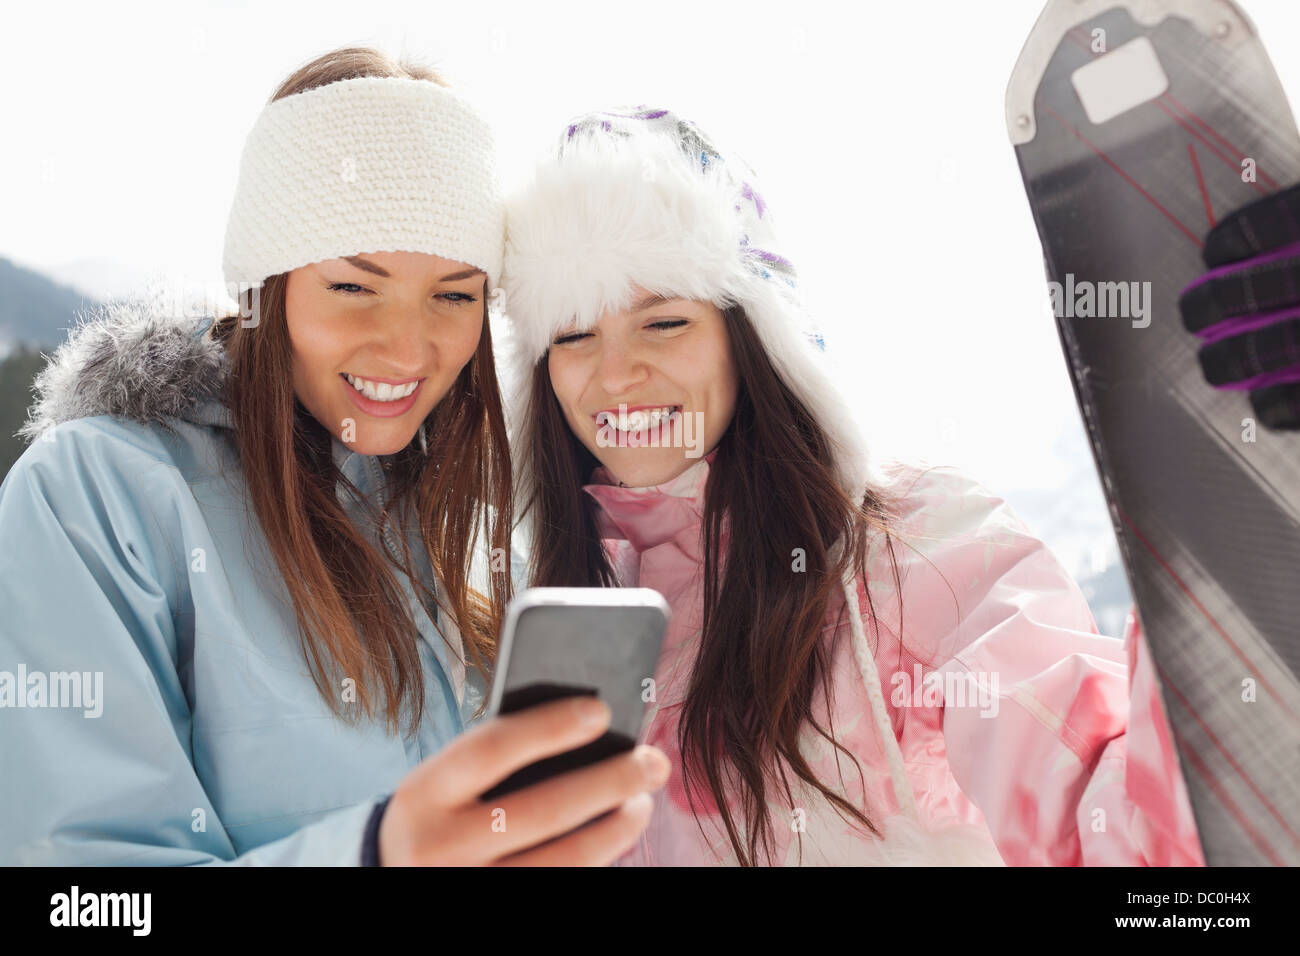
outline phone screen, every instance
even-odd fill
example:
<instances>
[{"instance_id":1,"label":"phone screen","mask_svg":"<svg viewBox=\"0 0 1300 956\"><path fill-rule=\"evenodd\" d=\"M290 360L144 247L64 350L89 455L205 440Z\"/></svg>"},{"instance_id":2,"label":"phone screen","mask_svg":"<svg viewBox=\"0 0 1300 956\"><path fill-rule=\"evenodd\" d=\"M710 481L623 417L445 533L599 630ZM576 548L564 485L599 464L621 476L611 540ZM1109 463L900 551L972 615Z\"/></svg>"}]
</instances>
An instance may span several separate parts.
<instances>
[{"instance_id":1,"label":"phone screen","mask_svg":"<svg viewBox=\"0 0 1300 956\"><path fill-rule=\"evenodd\" d=\"M660 595L644 589L531 589L520 594L508 615L493 686L491 714L514 712L559 698L582 695L600 696L611 709L611 725L602 737L578 749L544 759L516 772L484 794L483 799L493 798L633 748L639 735L667 621L667 607Z\"/></svg>"}]
</instances>

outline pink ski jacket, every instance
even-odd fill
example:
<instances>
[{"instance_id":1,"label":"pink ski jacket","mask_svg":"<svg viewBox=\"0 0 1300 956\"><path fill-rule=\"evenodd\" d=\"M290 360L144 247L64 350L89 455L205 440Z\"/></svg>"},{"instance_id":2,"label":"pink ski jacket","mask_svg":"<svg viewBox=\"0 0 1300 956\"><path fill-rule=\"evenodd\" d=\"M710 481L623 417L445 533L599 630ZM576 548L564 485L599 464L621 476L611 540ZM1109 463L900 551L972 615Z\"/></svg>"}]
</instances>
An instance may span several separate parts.
<instances>
[{"instance_id":1,"label":"pink ski jacket","mask_svg":"<svg viewBox=\"0 0 1300 956\"><path fill-rule=\"evenodd\" d=\"M1098 634L1084 595L1057 560L1001 500L956 470L895 464L881 471L893 500L903 612L879 534L871 542L866 579L846 580L842 600L831 600L824 634L832 649L831 707L818 689L814 713L860 763L867 784L840 754L810 728L800 744L818 778L863 811L884 833L883 841L847 823L815 789L796 790L792 807L768 785L778 863L826 865L1205 865L1196 828L1147 648L1132 612L1122 640ZM701 633L703 493L712 453L666 484L645 488L621 488L599 467L584 490L598 503L597 520L620 585L652 588L663 594L673 610L641 739L666 751L674 767L646 833L617 865L712 865L737 863L709 792L695 793L698 819L683 792L676 722ZM878 618L878 632L869 619L868 590Z\"/></svg>"}]
</instances>

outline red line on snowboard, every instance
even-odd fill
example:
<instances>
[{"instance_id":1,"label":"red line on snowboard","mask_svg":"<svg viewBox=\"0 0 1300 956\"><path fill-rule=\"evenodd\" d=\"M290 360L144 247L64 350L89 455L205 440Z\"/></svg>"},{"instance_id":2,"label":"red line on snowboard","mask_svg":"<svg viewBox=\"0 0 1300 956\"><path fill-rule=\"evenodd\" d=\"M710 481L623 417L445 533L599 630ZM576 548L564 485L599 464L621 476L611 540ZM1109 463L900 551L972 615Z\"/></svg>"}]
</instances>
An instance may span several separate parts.
<instances>
[{"instance_id":1,"label":"red line on snowboard","mask_svg":"<svg viewBox=\"0 0 1300 956\"><path fill-rule=\"evenodd\" d=\"M1271 816L1287 831L1296 845L1300 847L1300 837L1263 793L1257 787L1233 757L1230 752L1200 717L1190 703L1157 663L1156 668L1163 684L1169 688L1196 720L1198 724L1240 777L1249 787L1261 804L1266 807ZM1173 731L1172 722L1169 729ZM1195 752L1189 749L1188 754Z\"/></svg>"},{"instance_id":2,"label":"red line on snowboard","mask_svg":"<svg viewBox=\"0 0 1300 956\"><path fill-rule=\"evenodd\" d=\"M1183 127L1199 138L1218 155L1239 171L1241 161L1246 158L1246 154L1235 146L1212 126L1180 101L1167 89L1162 97L1167 98L1174 106L1216 139L1235 156L1235 160L1222 157L1211 142L1195 128ZM1067 32L1066 36L1095 58L1101 55L1092 50L1087 33L1083 26L1079 26ZM1278 182L1268 175L1256 162L1256 170L1274 190L1280 188ZM1267 195L1268 191L1261 188L1258 183L1250 183L1259 191Z\"/></svg>"},{"instance_id":3,"label":"red line on snowboard","mask_svg":"<svg viewBox=\"0 0 1300 956\"><path fill-rule=\"evenodd\" d=\"M1224 154L1198 130L1184 121L1180 116L1158 98L1154 102L1181 127L1204 144L1212 153L1235 171L1239 171L1239 164ZM1269 191L1257 182L1251 182L1250 185L1263 195L1268 195Z\"/></svg>"},{"instance_id":4,"label":"red line on snowboard","mask_svg":"<svg viewBox=\"0 0 1300 956\"><path fill-rule=\"evenodd\" d=\"M1117 172L1194 243L1199 247L1203 247L1203 242L1199 236L1182 223L1103 151L1086 138L1080 131L1057 113L1050 106L1046 106L1047 111Z\"/></svg>"},{"instance_id":5,"label":"red line on snowboard","mask_svg":"<svg viewBox=\"0 0 1300 956\"><path fill-rule=\"evenodd\" d=\"M1235 146L1219 133L1205 121L1175 98L1172 93L1166 92L1167 98L1179 109L1184 112L1196 122L1203 127L1237 156L1236 164L1239 169L1241 159L1246 158L1246 154ZM1266 173L1256 161L1256 170L1269 184L1275 190L1279 188L1279 183Z\"/></svg>"},{"instance_id":6,"label":"red line on snowboard","mask_svg":"<svg viewBox=\"0 0 1300 956\"><path fill-rule=\"evenodd\" d=\"M1210 770L1201 757L1187 744L1186 740L1175 732L1174 735L1179 747L1179 751L1187 756L1189 761L1211 788L1221 804L1228 810L1255 845L1268 857L1275 866L1285 865L1273 849L1249 823L1240 809Z\"/></svg>"},{"instance_id":7,"label":"red line on snowboard","mask_svg":"<svg viewBox=\"0 0 1300 956\"><path fill-rule=\"evenodd\" d=\"M1196 597L1179 576L1124 512L1120 511L1121 516L1125 523L1159 562L1168 574L1193 603L1201 614L1212 624L1241 660L1252 672L1286 712L1294 718L1298 717L1286 704L1283 698L1277 693L1221 625Z\"/></svg>"},{"instance_id":8,"label":"red line on snowboard","mask_svg":"<svg viewBox=\"0 0 1300 956\"><path fill-rule=\"evenodd\" d=\"M1211 201L1205 182L1196 152L1194 143L1187 143L1188 149L1200 190L1209 224L1213 228L1216 224Z\"/></svg>"},{"instance_id":9,"label":"red line on snowboard","mask_svg":"<svg viewBox=\"0 0 1300 956\"><path fill-rule=\"evenodd\" d=\"M1146 537L1140 531L1125 512L1117 508L1121 518L1198 610L1214 627L1280 706L1292 717L1296 716L1215 618L1204 606ZM1156 662L1157 670L1165 686L1175 693L1213 743L1270 813L1289 833L1296 844L1300 847L1300 838L1264 795L1202 719L1198 713Z\"/></svg>"}]
</instances>

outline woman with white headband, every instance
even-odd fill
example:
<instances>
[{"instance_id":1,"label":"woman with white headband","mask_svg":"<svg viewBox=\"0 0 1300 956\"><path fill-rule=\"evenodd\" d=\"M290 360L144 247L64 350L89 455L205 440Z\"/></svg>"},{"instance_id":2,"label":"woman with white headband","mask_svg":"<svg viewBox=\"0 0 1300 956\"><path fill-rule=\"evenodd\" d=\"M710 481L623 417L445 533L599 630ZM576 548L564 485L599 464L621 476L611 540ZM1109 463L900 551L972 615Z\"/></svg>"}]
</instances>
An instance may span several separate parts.
<instances>
[{"instance_id":1,"label":"woman with white headband","mask_svg":"<svg viewBox=\"0 0 1300 956\"><path fill-rule=\"evenodd\" d=\"M241 289L241 314L192 322L136 305L114 307L73 331L37 380L38 398L24 431L33 441L0 487L0 862L38 864L333 864L606 862L627 848L648 820L649 792L668 776L665 756L648 747L485 804L476 798L517 768L599 737L610 714L600 702L561 702L461 732L479 711L509 586L510 473L486 307L501 271L503 224L488 124L430 70L400 65L369 49L342 49L312 61L286 80L260 115L245 145L225 242L225 280ZM509 830L495 826L497 808L507 811Z\"/></svg>"},{"instance_id":2,"label":"woman with white headband","mask_svg":"<svg viewBox=\"0 0 1300 956\"><path fill-rule=\"evenodd\" d=\"M852 410L824 366L825 346L802 308L794 271L749 169L717 148L698 127L664 109L590 113L567 126L557 153L507 205L506 309L513 326L509 408L520 517L546 536L531 552L530 584L542 586L640 586L659 590L673 608L643 738L667 752L674 768L643 841L619 861L628 864L1204 864L1196 829L1141 633L1131 626L1124 643L1097 634L1085 597L1052 555L994 495L954 469L871 464Z\"/></svg>"}]
</instances>

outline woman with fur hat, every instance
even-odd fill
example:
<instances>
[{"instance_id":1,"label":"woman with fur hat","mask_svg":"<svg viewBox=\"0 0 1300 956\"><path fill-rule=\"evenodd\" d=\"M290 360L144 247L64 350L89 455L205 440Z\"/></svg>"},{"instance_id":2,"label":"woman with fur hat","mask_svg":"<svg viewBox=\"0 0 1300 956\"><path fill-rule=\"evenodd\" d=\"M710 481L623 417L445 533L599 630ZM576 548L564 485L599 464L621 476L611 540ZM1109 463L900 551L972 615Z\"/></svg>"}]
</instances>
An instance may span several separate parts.
<instances>
[{"instance_id":1,"label":"woman with fur hat","mask_svg":"<svg viewBox=\"0 0 1300 956\"><path fill-rule=\"evenodd\" d=\"M661 591L674 613L656 671L644 738L670 754L672 773L644 839L619 861L626 864L774 863L1202 864L1199 842L1146 650L1132 617L1124 643L1098 634L1082 592L1002 501L958 471L869 462L853 415L824 366L825 346L800 305L794 267L779 247L770 212L748 170L691 123L663 109L590 113L565 129L559 150L507 206L506 309L513 326L509 403L518 513L533 540L528 583L537 586L641 586Z\"/></svg>"}]
</instances>

